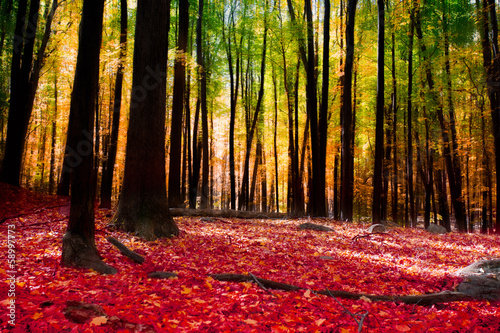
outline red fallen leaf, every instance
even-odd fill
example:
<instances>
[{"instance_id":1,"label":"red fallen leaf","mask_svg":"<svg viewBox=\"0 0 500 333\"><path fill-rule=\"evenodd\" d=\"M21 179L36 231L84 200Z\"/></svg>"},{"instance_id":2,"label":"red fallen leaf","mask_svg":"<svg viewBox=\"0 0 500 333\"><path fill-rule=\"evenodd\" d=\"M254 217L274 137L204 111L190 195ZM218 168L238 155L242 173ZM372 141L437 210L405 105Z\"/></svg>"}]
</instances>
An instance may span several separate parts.
<instances>
[{"instance_id":1,"label":"red fallen leaf","mask_svg":"<svg viewBox=\"0 0 500 333\"><path fill-rule=\"evenodd\" d=\"M310 293L305 297L305 291L289 292L263 289L255 283L241 284L216 281L207 275L218 273L251 273L256 276L312 289L336 289L374 294L422 293L450 289L460 280L451 276L453 272L482 257L500 257L500 238L489 235L469 234L450 234L440 238L430 237L422 230L398 228L393 237L350 240L364 231L364 225L330 222L336 231L335 235L310 232L306 238L296 227L300 222L293 220L260 220L246 221L231 219L224 223L205 223L196 218L182 217L176 220L184 236L166 241L147 242L122 232L106 229L110 211L96 212L96 244L104 260L118 269L120 273L113 276L103 276L80 269L60 267L61 241L67 221L62 220L57 208L44 210L46 204L57 204L57 199L21 190L18 198L12 197L0 202L0 221L5 211L16 213L24 212L22 226L15 217L0 225L0 234L7 234L7 224L16 224L17 249L16 266L17 272L16 299L21 300L16 325L17 331L70 331L76 327L97 332L106 332L114 322L117 330L138 331L144 327L160 332L183 331L211 331L226 332L279 330L308 332L318 330L318 326L327 331L356 332L357 324L333 298ZM431 308L390 303L355 300L338 300L352 313L370 313L363 325L363 330L377 332L411 332L433 327L436 332L453 331L490 332L500 329L500 307L486 302L458 302ZM74 324L65 318L63 311L67 300L99 305L110 318L105 325L91 327L90 322L103 314L92 316L83 324ZM149 259L141 266L131 264L121 259L106 241L108 235L134 243L132 247ZM176 271L180 277L174 281L146 279L144 271ZM8 284L1 283L0 294L8 295ZM0 248L7 248L6 237L0 237ZM5 282L7 273L4 267L0 274ZM0 330L7 330L7 323L0 322ZM5 252L0 251L0 259L7 260ZM112 322L113 315L121 319ZM0 183L0 197L4 193ZM42 312L43 318L34 320Z\"/></svg>"}]
</instances>

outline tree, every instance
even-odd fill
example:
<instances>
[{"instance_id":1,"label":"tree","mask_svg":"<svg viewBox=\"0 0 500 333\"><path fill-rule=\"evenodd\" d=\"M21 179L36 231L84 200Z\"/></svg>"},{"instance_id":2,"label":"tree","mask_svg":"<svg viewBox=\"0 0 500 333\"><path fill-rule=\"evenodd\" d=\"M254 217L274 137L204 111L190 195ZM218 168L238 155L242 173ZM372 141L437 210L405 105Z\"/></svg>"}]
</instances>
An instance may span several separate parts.
<instances>
[{"instance_id":1,"label":"tree","mask_svg":"<svg viewBox=\"0 0 500 333\"><path fill-rule=\"evenodd\" d=\"M113 181L114 167L116 159L118 139L121 108L122 93L124 70L124 66L126 54L127 46L128 16L127 9L127 0L120 0L120 49L117 72L116 74L112 118L111 137L110 135L107 157L103 167L100 197L101 197L101 208L110 208L111 206L112 187Z\"/></svg>"},{"instance_id":2,"label":"tree","mask_svg":"<svg viewBox=\"0 0 500 333\"><path fill-rule=\"evenodd\" d=\"M37 41L37 30L39 14L40 0L31 0L27 20L26 13L28 8L26 0L19 1L13 43L13 53L11 65L11 73L10 102L8 118L7 136L4 159L0 176L0 180L15 186L19 186L22 160L25 146L25 142L41 71L47 56L46 50L51 34L52 21L58 6L57 0L53 0L50 11L47 16L42 39ZM35 56L35 46L39 46Z\"/></svg>"},{"instance_id":3,"label":"tree","mask_svg":"<svg viewBox=\"0 0 500 333\"><path fill-rule=\"evenodd\" d=\"M93 142L94 114L98 90L99 60L102 35L102 28L104 5L104 0L85 0L83 4L78 53L73 90L71 100L70 113L73 119L71 126L68 131L71 142L76 144L71 151L74 159L81 161L71 169L71 203L68 227L63 238L62 253L62 264L66 266L72 266L90 268L104 274L115 274L116 270L101 261L95 244L94 197L93 178L95 177L93 161Z\"/></svg>"},{"instance_id":4,"label":"tree","mask_svg":"<svg viewBox=\"0 0 500 333\"><path fill-rule=\"evenodd\" d=\"M355 120L353 115L352 102L352 84L354 57L354 36L355 14L358 0L348 0L347 11L346 40L346 45L344 79L344 85L342 95L342 107L341 111L342 115L342 138L341 167L341 219L345 221L353 221L353 194L354 172L354 156L353 152L354 146L354 124Z\"/></svg>"},{"instance_id":5,"label":"tree","mask_svg":"<svg viewBox=\"0 0 500 333\"><path fill-rule=\"evenodd\" d=\"M384 146L384 134L383 130L384 126L384 86L385 82L384 77L385 58L384 60L385 42L385 0L377 0L378 8L378 44L377 79L377 90L376 115L375 154L373 188L372 223L377 224L381 223L383 193L382 188L383 178Z\"/></svg>"},{"instance_id":6,"label":"tree","mask_svg":"<svg viewBox=\"0 0 500 333\"><path fill-rule=\"evenodd\" d=\"M174 67L174 79L173 98L171 127L169 181L168 191L169 207L177 207L183 205L183 198L181 198L181 165L182 129L184 106L184 101L186 74L186 61L189 26L189 0L179 0L179 20L178 37L176 57Z\"/></svg>"},{"instance_id":7,"label":"tree","mask_svg":"<svg viewBox=\"0 0 500 333\"><path fill-rule=\"evenodd\" d=\"M165 159L166 82L166 72L170 0L138 0L137 8L130 115L129 127L127 137L125 168L123 184L117 212L110 223L121 229L135 234L148 240L153 240L157 238L178 236L179 230L170 214L167 201L166 188Z\"/></svg>"}]
</instances>

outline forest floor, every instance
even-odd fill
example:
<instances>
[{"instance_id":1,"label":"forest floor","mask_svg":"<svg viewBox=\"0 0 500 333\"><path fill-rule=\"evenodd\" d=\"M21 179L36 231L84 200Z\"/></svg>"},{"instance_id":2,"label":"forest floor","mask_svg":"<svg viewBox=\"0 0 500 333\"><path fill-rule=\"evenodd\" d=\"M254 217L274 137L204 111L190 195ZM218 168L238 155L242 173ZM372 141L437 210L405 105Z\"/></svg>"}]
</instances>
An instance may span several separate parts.
<instances>
[{"instance_id":1,"label":"forest floor","mask_svg":"<svg viewBox=\"0 0 500 333\"><path fill-rule=\"evenodd\" d=\"M500 330L500 304L483 301L455 302L425 306L388 302L374 302L367 299L349 300L317 295L309 290L287 291L264 289L256 283L221 282L213 279L209 274L226 273L250 274L259 277L312 289L326 289L385 295L404 295L429 293L452 289L461 281L453 272L481 259L500 258L500 238L494 235L462 234L432 235L420 229L391 228L388 233L353 239L365 234L366 224L344 224L328 219L216 219L185 217L174 218L182 232L179 237L148 242L125 233L108 229L106 225L113 212L108 210L96 210L96 243L105 262L118 270L117 275L101 275L88 270L60 267L61 245L67 222L67 199L37 194L0 184L1 277L4 282L0 284L0 331L5 332L296 332L356 332L361 328L361 332L492 332ZM138 264L125 257L105 239L111 235L146 258L143 264ZM305 222L312 222L332 227L334 232L301 230L296 226ZM9 229L15 244L15 268L9 267L8 246ZM152 271L168 271L177 273L177 277L169 279L154 279L147 276ZM15 326L9 325L7 316L13 298L11 293L15 293ZM10 284L13 275L16 279L16 285ZM78 306L80 311L70 311Z\"/></svg>"}]
</instances>

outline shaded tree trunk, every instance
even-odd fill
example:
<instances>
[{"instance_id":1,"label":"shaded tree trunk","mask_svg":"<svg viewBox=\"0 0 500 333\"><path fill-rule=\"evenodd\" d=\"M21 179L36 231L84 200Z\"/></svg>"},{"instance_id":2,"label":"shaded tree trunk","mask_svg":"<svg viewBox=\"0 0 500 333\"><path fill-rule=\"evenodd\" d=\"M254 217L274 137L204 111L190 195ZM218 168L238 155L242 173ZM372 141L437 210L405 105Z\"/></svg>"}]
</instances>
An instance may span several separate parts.
<instances>
[{"instance_id":1,"label":"shaded tree trunk","mask_svg":"<svg viewBox=\"0 0 500 333\"><path fill-rule=\"evenodd\" d=\"M186 56L189 27L189 0L179 0L179 12L178 35L177 48L174 69L174 80L172 109L171 130L168 188L168 198L170 207L181 207L184 203L181 194L181 180L181 159L183 114L184 110L185 93L186 65L187 61Z\"/></svg>"},{"instance_id":2,"label":"shaded tree trunk","mask_svg":"<svg viewBox=\"0 0 500 333\"><path fill-rule=\"evenodd\" d=\"M341 111L342 115L342 138L341 167L341 177L342 181L341 188L341 202L340 219L346 221L353 221L354 173L354 120L352 100L352 84L354 57L354 36L355 14L358 0L348 0L347 11L346 40L345 72L344 87L342 97L342 107Z\"/></svg>"},{"instance_id":3,"label":"shaded tree trunk","mask_svg":"<svg viewBox=\"0 0 500 333\"><path fill-rule=\"evenodd\" d=\"M385 43L385 15L384 0L377 0L378 8L378 27L377 78L376 118L375 151L373 186L373 194L372 198L373 202L372 211L372 223L377 224L381 223L383 187L382 188L383 178L384 146L384 86L385 82L384 77L384 71L385 63L384 59Z\"/></svg>"},{"instance_id":4,"label":"shaded tree trunk","mask_svg":"<svg viewBox=\"0 0 500 333\"><path fill-rule=\"evenodd\" d=\"M166 189L165 158L166 84L166 72L170 1L138 0L137 10L130 115L130 124L127 135L127 140L124 177L122 190L117 211L111 223L121 229L135 234L148 240L153 240L157 238L177 236L179 231L169 212Z\"/></svg>"},{"instance_id":5,"label":"shaded tree trunk","mask_svg":"<svg viewBox=\"0 0 500 333\"><path fill-rule=\"evenodd\" d=\"M79 46L73 90L71 98L70 113L74 117L68 132L69 142L76 143L72 148L71 152L77 152L85 145L87 153L71 157L80 159L80 163L73 167L71 174L71 198L70 215L67 229L63 238L62 251L62 265L67 266L72 266L90 268L104 274L113 274L117 271L101 261L95 243L94 200L94 180L95 175L93 161L93 135L95 106L97 100L99 65L99 58L102 35L102 27L104 4L104 0L92 1L85 0L83 4L82 22L80 28Z\"/></svg>"},{"instance_id":6,"label":"shaded tree trunk","mask_svg":"<svg viewBox=\"0 0 500 333\"><path fill-rule=\"evenodd\" d=\"M407 205L409 213L409 219L405 221L406 226L416 226L417 221L416 218L415 202L413 180L413 112L412 108L413 72L413 49L415 25L415 14L417 3L413 0L410 11L410 28L409 35L408 58L408 80L407 103L407 130L406 134L407 140L407 154L406 163L407 175L406 173L407 181Z\"/></svg>"}]
</instances>

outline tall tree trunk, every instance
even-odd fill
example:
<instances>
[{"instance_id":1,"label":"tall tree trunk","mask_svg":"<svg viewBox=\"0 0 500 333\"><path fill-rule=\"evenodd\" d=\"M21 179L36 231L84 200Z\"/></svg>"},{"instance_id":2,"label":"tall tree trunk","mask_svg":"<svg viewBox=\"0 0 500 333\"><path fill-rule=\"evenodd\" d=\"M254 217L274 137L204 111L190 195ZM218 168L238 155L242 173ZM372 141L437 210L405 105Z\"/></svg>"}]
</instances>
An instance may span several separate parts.
<instances>
[{"instance_id":1,"label":"tall tree trunk","mask_svg":"<svg viewBox=\"0 0 500 333\"><path fill-rule=\"evenodd\" d=\"M74 118L68 131L70 138L69 142L78 144L72 148L72 152L78 152L79 147L87 146L88 153L72 157L81 159L79 164L73 167L71 174L71 203L68 227L63 238L62 251L62 265L90 268L104 274L113 274L117 271L101 261L95 243L94 196L93 179L95 175L93 161L93 139L94 115L97 98L99 67L99 58L102 35L102 28L104 4L104 0L92 1L85 0L83 4L82 22L80 28L79 47L73 89L71 98L70 113Z\"/></svg>"},{"instance_id":2,"label":"tall tree trunk","mask_svg":"<svg viewBox=\"0 0 500 333\"><path fill-rule=\"evenodd\" d=\"M177 48L174 69L174 79L171 126L170 155L169 164L168 193L169 207L181 207L184 203L181 194L181 180L181 159L183 115L184 111L186 71L186 66L187 60L186 56L189 27L189 0L179 0L179 12L178 35Z\"/></svg>"},{"instance_id":3,"label":"tall tree trunk","mask_svg":"<svg viewBox=\"0 0 500 333\"><path fill-rule=\"evenodd\" d=\"M319 119L319 155L320 163L319 168L321 185L319 189L322 193L326 193L326 167L327 145L328 133L329 85L329 80L330 72L329 74L330 42L330 15L331 9L330 0L324 0L325 11L324 15L323 44L323 67L322 92ZM325 194L323 196L323 203L324 207L320 206L320 213L326 217L328 213Z\"/></svg>"},{"instance_id":4,"label":"tall tree trunk","mask_svg":"<svg viewBox=\"0 0 500 333\"><path fill-rule=\"evenodd\" d=\"M209 152L208 119L207 96L207 72L205 66L203 47L203 42L202 29L204 0L199 0L198 15L197 25L196 29L197 33L197 61L199 68L199 72L198 72L200 83L200 94L202 129L202 171L201 194L200 208L203 209L208 207L209 177Z\"/></svg>"},{"instance_id":5,"label":"tall tree trunk","mask_svg":"<svg viewBox=\"0 0 500 333\"><path fill-rule=\"evenodd\" d=\"M352 99L352 84L354 57L354 36L355 14L358 0L348 0L346 33L345 74L344 87L342 95L342 107L341 111L342 115L342 139L341 168L341 177L342 181L341 190L341 220L353 222L354 172L354 121Z\"/></svg>"},{"instance_id":6,"label":"tall tree trunk","mask_svg":"<svg viewBox=\"0 0 500 333\"><path fill-rule=\"evenodd\" d=\"M256 126L258 120L264 94L265 73L266 61L267 39L268 26L267 21L267 0L266 3L266 13L264 19L264 31L262 51L261 65L260 78L260 86L258 94L258 98L253 117L251 122L250 129L247 140L245 159L244 166L244 172L242 180L242 184L240 193L238 209L240 210L243 208L248 191L247 186L248 186L249 172L248 173L250 155L252 147L253 137L256 130Z\"/></svg>"},{"instance_id":7,"label":"tall tree trunk","mask_svg":"<svg viewBox=\"0 0 500 333\"><path fill-rule=\"evenodd\" d=\"M30 1L29 13L26 19L27 5L27 0L19 0L15 31L13 41L13 53L11 65L11 71L10 102L8 118L7 135L4 158L0 175L0 181L16 186L20 185L21 168L28 128L41 71L46 57L45 53L51 34L51 24L58 5L57 0L53 0L50 11L47 17L45 29L35 57L34 54L39 12L40 0L34 0Z\"/></svg>"},{"instance_id":8,"label":"tall tree trunk","mask_svg":"<svg viewBox=\"0 0 500 333\"><path fill-rule=\"evenodd\" d=\"M201 154L201 144L198 131L199 123L199 117L201 105L200 99L198 98L196 106L193 128L192 158L192 170L190 179L190 183L189 198L190 208L195 209L197 204L198 186L200 176Z\"/></svg>"},{"instance_id":9,"label":"tall tree trunk","mask_svg":"<svg viewBox=\"0 0 500 333\"><path fill-rule=\"evenodd\" d=\"M230 206L232 210L236 209L236 187L235 164L234 137L235 129L236 110L239 86L239 81L241 53L240 51L241 43L241 38L240 41L240 45L235 45L236 49L236 69L233 68L232 39L236 44L234 16L234 8L231 8L231 23L229 28L228 26L228 36L223 38L227 41L227 51L226 49L230 79L230 117L229 140L229 154L230 176ZM225 29L223 29L223 33L225 33Z\"/></svg>"},{"instance_id":10,"label":"tall tree trunk","mask_svg":"<svg viewBox=\"0 0 500 333\"><path fill-rule=\"evenodd\" d=\"M372 210L372 223L377 224L381 223L382 191L384 152L384 102L384 71L385 63L384 59L385 43L385 15L384 0L377 0L378 8L378 33L377 82L376 115L375 153L373 187L373 194L372 199L373 203Z\"/></svg>"},{"instance_id":11,"label":"tall tree trunk","mask_svg":"<svg viewBox=\"0 0 500 333\"><path fill-rule=\"evenodd\" d=\"M407 103L407 131L406 135L407 139L407 156L406 160L407 174L406 173L407 181L407 200L409 199L407 205L409 212L409 218L407 223L405 219L406 226L416 226L417 221L416 218L415 201L413 181L413 108L412 104L413 78L413 50L415 26L415 13L418 5L416 1L412 0L410 12L410 28L409 35L408 58L408 80Z\"/></svg>"},{"instance_id":12,"label":"tall tree trunk","mask_svg":"<svg viewBox=\"0 0 500 333\"><path fill-rule=\"evenodd\" d=\"M322 176L321 161L319 147L318 120L317 103L316 62L314 40L314 29L312 13L312 7L311 0L305 0L305 6L307 25L307 51L306 76L306 107L310 120L310 129L312 164L312 184L313 188L309 188L310 197L309 200L309 213L313 216L326 216L325 183L324 172Z\"/></svg>"},{"instance_id":13,"label":"tall tree trunk","mask_svg":"<svg viewBox=\"0 0 500 333\"><path fill-rule=\"evenodd\" d=\"M177 236L179 231L169 211L167 200L165 165L165 131L166 109L166 75L168 35L170 15L170 0L139 0L137 6L132 85L129 128L127 135L125 170L122 190L117 211L111 223L126 231L131 232L148 240L153 240L157 238Z\"/></svg>"},{"instance_id":14,"label":"tall tree trunk","mask_svg":"<svg viewBox=\"0 0 500 333\"><path fill-rule=\"evenodd\" d=\"M279 213L279 170L277 140L278 116L278 106L277 85L277 81L274 63L273 64L272 70L273 82L274 104L274 128L273 139L274 161L274 176L275 192L274 198L276 201L275 203L276 207L276 212ZM289 186L291 185L289 180ZM290 112L287 113L290 115ZM290 131L290 125L289 128ZM290 175L290 169L289 172Z\"/></svg>"},{"instance_id":15,"label":"tall tree trunk","mask_svg":"<svg viewBox=\"0 0 500 333\"><path fill-rule=\"evenodd\" d=\"M56 144L57 128L58 106L58 97L57 74L57 70L54 76L54 110L52 122L51 127L51 155L50 160L49 183L49 191L48 189L49 194L53 194L55 185L55 170Z\"/></svg>"},{"instance_id":16,"label":"tall tree trunk","mask_svg":"<svg viewBox=\"0 0 500 333\"><path fill-rule=\"evenodd\" d=\"M498 26L495 0L483 0L483 9L479 10L480 16L479 22L482 22L481 37L483 53L483 62L487 75L488 91L488 95L490 102L491 114L493 126L493 131L495 151L496 156L495 161L496 170L500 170L500 87L497 83L500 79L500 58L498 40ZM500 210L500 200L496 199L496 215L495 232L500 235L500 218L498 218ZM500 190L500 172L496 171L496 180L497 194Z\"/></svg>"},{"instance_id":17,"label":"tall tree trunk","mask_svg":"<svg viewBox=\"0 0 500 333\"><path fill-rule=\"evenodd\" d=\"M116 160L118 138L121 109L122 92L124 71L124 66L127 48L128 17L127 8L127 0L120 0L120 49L117 72L115 82L113 107L112 110L112 124L107 157L105 165L103 169L101 186L100 199L101 200L100 207L103 208L111 208L112 187L113 181L114 167Z\"/></svg>"},{"instance_id":18,"label":"tall tree trunk","mask_svg":"<svg viewBox=\"0 0 500 333\"><path fill-rule=\"evenodd\" d=\"M398 119L397 90L396 71L395 48L395 28L393 25L391 36L391 41L392 45L391 50L392 81L391 112L392 110L392 132L393 138L392 142L393 146L393 158L392 201L392 219L394 223L398 223L398 160L397 129Z\"/></svg>"},{"instance_id":19,"label":"tall tree trunk","mask_svg":"<svg viewBox=\"0 0 500 333\"><path fill-rule=\"evenodd\" d=\"M456 138L450 142L448 134L449 129L444 118L443 107L442 101L438 97L437 93L435 89L433 74L430 65L430 60L427 54L427 50L423 40L423 36L420 19L420 15L416 15L416 30L424 60L424 67L427 83L434 102L436 106L436 110L441 129L441 133L443 142L443 150L447 168L452 202L455 214L457 228L461 232L467 232L467 224L465 210L465 205L462 196L462 187L460 162L457 155L459 151L454 151L454 147L457 147ZM450 116L455 114L450 109ZM454 117L449 120L454 123Z\"/></svg>"}]
</instances>

